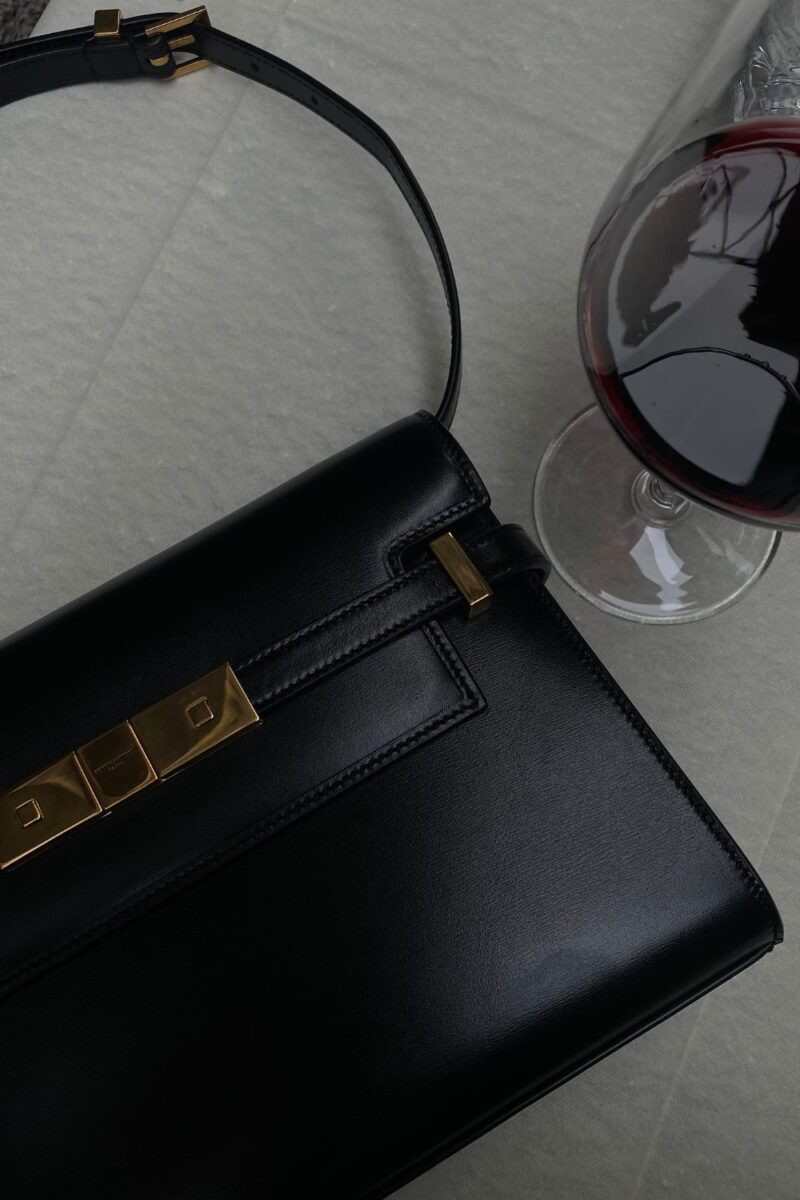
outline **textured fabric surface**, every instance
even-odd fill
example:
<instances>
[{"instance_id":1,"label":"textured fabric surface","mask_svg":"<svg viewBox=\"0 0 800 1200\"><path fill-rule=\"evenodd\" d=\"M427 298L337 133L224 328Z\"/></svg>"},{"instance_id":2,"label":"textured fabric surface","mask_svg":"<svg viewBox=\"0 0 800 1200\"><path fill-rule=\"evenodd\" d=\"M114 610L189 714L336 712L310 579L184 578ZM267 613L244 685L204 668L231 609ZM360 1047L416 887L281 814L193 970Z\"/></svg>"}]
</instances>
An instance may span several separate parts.
<instances>
[{"instance_id":1,"label":"textured fabric surface","mask_svg":"<svg viewBox=\"0 0 800 1200\"><path fill-rule=\"evenodd\" d=\"M47 0L0 0L0 44L29 36L37 20L46 6Z\"/></svg>"},{"instance_id":2,"label":"textured fabric surface","mask_svg":"<svg viewBox=\"0 0 800 1200\"><path fill-rule=\"evenodd\" d=\"M446 319L435 271L414 221L375 163L331 129L276 95L212 69L174 84L89 85L2 110L4 270L0 292L2 420L0 444L0 628L8 633L399 415L437 403L446 370ZM534 467L551 437L590 399L575 343L575 287L583 240L607 187L727 6L724 0L494 0L211 0L214 23L287 57L360 105L391 132L426 189L452 252L465 315L465 385L454 431L481 470L501 517L529 524ZM799 624L795 611L800 543L786 536L765 578L740 604L710 621L674 628L635 627L595 612L553 581L554 593L763 873L785 917L787 943L758 966L471 1146L403 1191L405 1200L665 1200L797 1200L800 1152L796 1131L800 1084L796 997L800 983ZM88 23L92 14L79 0L52 0L42 30Z\"/></svg>"}]
</instances>

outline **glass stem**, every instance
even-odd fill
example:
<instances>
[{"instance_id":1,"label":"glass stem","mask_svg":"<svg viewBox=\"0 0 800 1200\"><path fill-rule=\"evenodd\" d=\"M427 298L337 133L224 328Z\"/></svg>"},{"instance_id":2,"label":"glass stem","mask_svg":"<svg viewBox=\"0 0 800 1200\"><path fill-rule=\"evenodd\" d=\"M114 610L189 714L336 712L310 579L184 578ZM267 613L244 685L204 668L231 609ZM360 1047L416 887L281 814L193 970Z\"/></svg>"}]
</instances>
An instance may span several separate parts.
<instances>
[{"instance_id":1,"label":"glass stem","mask_svg":"<svg viewBox=\"0 0 800 1200\"><path fill-rule=\"evenodd\" d=\"M680 521L690 512L691 502L679 493L666 487L659 478L647 469L643 469L634 480L631 491L631 499L636 513L648 524L660 527L667 527Z\"/></svg>"}]
</instances>

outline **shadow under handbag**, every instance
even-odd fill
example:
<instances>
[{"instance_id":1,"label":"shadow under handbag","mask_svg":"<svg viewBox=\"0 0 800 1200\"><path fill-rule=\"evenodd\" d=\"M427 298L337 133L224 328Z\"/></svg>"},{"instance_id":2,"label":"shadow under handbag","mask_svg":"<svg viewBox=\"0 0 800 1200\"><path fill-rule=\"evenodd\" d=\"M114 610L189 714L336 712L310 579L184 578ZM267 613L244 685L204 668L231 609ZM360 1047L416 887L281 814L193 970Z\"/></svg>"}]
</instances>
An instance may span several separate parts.
<instances>
[{"instance_id":1,"label":"shadow under handbag","mask_svg":"<svg viewBox=\"0 0 800 1200\"><path fill-rule=\"evenodd\" d=\"M35 38L0 50L0 103L78 81L176 75L176 50L221 65L295 98L358 141L387 168L413 210L438 262L452 317L452 363L438 419L423 413L401 420L195 537L3 643L0 778L0 1169L4 1198L380 1198L480 1133L756 960L782 938L779 915L750 864L543 587L547 564L522 529L498 522L480 478L448 431L460 377L459 305L449 258L429 205L394 144L369 118L297 69L210 26L203 10L169 18L98 13L95 27Z\"/></svg>"}]
</instances>

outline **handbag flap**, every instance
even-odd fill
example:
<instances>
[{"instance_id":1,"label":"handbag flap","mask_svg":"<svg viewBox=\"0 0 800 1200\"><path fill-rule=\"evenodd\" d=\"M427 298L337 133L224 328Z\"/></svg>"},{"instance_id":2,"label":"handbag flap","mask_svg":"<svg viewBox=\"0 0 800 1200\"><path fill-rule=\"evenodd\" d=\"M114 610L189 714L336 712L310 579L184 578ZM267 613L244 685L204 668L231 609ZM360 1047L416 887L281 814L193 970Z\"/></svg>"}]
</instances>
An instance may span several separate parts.
<instances>
[{"instance_id":1,"label":"handbag flap","mask_svg":"<svg viewBox=\"0 0 800 1200\"><path fill-rule=\"evenodd\" d=\"M203 871L258 841L381 766L480 709L483 700L439 628L430 622L374 645L362 638L369 653L341 664L347 675L347 705L341 705L338 675L314 678L310 690L269 685L279 665L272 651L298 639L298 630L325 628L332 613L343 626L361 609L392 588L403 553L445 528L494 525L485 488L453 439L428 414L416 414L363 441L205 531L6 641L0 649L0 668L6 681L1 708L4 733L0 793L227 663L258 672L259 698L271 704L269 718L257 732L69 833L0 875L0 988L9 986ZM271 765L270 746L295 744L298 752L276 772ZM20 795L15 815L23 822L35 814L35 798ZM203 720L205 696L198 698L197 720ZM287 681L303 684L307 669Z\"/></svg>"}]
</instances>

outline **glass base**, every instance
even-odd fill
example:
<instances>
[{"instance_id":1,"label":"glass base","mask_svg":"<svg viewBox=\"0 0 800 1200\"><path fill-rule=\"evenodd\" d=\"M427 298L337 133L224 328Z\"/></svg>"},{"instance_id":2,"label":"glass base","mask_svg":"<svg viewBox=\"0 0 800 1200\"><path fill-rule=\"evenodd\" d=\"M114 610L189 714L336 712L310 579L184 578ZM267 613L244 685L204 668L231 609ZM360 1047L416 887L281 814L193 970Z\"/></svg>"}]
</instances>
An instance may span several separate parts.
<instances>
[{"instance_id":1,"label":"glass base","mask_svg":"<svg viewBox=\"0 0 800 1200\"><path fill-rule=\"evenodd\" d=\"M696 620L720 612L740 598L764 572L780 540L780 533L716 513L671 491L641 465L625 446L597 405L579 414L549 446L539 466L534 487L534 517L541 546L558 573L573 590L604 611L637 622L674 623Z\"/></svg>"}]
</instances>

